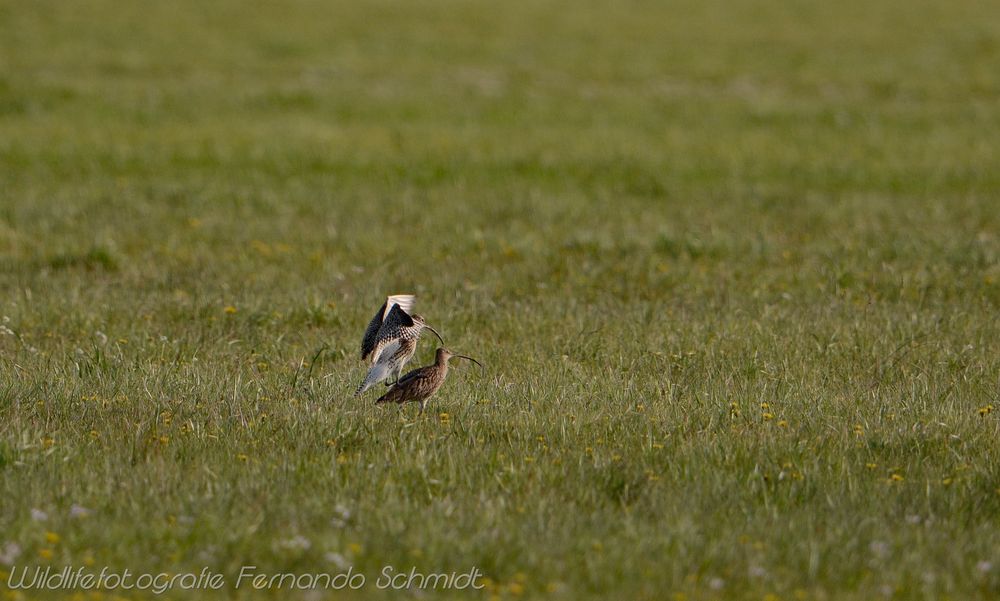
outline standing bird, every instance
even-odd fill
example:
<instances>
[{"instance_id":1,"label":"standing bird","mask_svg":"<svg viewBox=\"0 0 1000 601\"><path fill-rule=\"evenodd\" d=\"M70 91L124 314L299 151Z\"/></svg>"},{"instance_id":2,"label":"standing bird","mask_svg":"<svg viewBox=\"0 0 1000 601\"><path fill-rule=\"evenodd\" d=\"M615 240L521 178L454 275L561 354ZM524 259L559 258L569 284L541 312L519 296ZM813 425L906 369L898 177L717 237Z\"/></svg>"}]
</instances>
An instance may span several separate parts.
<instances>
[{"instance_id":1,"label":"standing bird","mask_svg":"<svg viewBox=\"0 0 1000 601\"><path fill-rule=\"evenodd\" d=\"M361 348L361 358L371 365L365 379L356 390L355 396L360 395L376 383L382 381L396 380L405 364L411 359L416 350L417 341L423 329L429 329L444 343L439 333L428 325L420 315L410 315L415 299L414 295L394 295L388 297L370 322L363 337Z\"/></svg>"},{"instance_id":2,"label":"standing bird","mask_svg":"<svg viewBox=\"0 0 1000 601\"><path fill-rule=\"evenodd\" d=\"M427 400L437 392L443 384L447 376L449 358L456 357L467 359L482 367L481 363L471 357L455 354L445 348L438 348L436 352L436 362L432 365L423 367L410 371L397 381L386 393L377 400L375 404L392 402L401 403L415 401L420 403L420 413L423 413Z\"/></svg>"}]
</instances>

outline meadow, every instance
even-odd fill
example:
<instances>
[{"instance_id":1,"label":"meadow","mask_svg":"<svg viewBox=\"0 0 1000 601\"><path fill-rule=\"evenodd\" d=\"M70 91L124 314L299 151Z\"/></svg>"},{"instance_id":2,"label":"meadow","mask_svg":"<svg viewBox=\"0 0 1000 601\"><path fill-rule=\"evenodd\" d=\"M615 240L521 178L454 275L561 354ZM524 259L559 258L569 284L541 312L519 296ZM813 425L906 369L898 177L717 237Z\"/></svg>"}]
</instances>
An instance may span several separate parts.
<instances>
[{"instance_id":1,"label":"meadow","mask_svg":"<svg viewBox=\"0 0 1000 601\"><path fill-rule=\"evenodd\" d=\"M284 3L0 0L0 598L150 598L150 592L5 591L14 565L179 573L214 570L232 582L245 564L265 573L361 571L370 585L356 592L170 591L165 598L791 599L989 599L1000 595L1000 4L984 0L845 2L724 0L335 2L300 0ZM386 294L409 292L452 350L479 358L486 370L458 363L425 414L350 396L366 370L358 358L361 333ZM386 565L429 572L482 570L484 590L393 592L372 586ZM431 362L436 340L425 335L412 366Z\"/></svg>"}]
</instances>

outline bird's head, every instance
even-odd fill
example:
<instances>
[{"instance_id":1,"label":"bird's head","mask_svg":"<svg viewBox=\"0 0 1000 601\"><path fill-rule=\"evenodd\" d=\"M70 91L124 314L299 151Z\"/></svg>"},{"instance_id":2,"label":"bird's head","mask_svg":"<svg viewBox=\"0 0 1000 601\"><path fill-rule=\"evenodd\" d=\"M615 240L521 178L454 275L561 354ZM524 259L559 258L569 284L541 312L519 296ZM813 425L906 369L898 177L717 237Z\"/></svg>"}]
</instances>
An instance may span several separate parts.
<instances>
[{"instance_id":1,"label":"bird's head","mask_svg":"<svg viewBox=\"0 0 1000 601\"><path fill-rule=\"evenodd\" d=\"M478 361L471 357L454 353L448 349L443 347L439 347L436 352L436 359L439 364L447 363L450 358L460 358L469 360L483 368L483 365Z\"/></svg>"},{"instance_id":2,"label":"bird's head","mask_svg":"<svg viewBox=\"0 0 1000 601\"><path fill-rule=\"evenodd\" d=\"M420 315L415 314L411 316L411 318L416 326L417 326L422 330L427 329L434 333L434 335L438 337L442 344L444 344L443 338L441 336L435 329L427 324L424 318Z\"/></svg>"}]
</instances>

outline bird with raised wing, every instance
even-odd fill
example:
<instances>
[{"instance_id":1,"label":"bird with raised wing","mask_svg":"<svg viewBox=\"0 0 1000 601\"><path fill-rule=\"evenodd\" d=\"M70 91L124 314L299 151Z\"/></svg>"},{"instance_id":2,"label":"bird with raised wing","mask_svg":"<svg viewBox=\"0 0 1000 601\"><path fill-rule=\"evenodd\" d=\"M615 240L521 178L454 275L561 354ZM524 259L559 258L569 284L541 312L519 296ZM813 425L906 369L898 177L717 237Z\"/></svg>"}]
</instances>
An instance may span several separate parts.
<instances>
[{"instance_id":1,"label":"bird with raised wing","mask_svg":"<svg viewBox=\"0 0 1000 601\"><path fill-rule=\"evenodd\" d=\"M380 381L385 381L387 385L396 380L406 363L410 361L416 350L417 342L423 329L429 329L444 343L440 335L435 329L428 325L422 316L410 313L414 305L415 299L414 295L393 295L388 297L370 322L363 337L361 348L361 358L369 363L370 367L363 382L357 388L354 396L358 396Z\"/></svg>"},{"instance_id":2,"label":"bird with raised wing","mask_svg":"<svg viewBox=\"0 0 1000 601\"><path fill-rule=\"evenodd\" d=\"M436 359L434 364L416 369L409 372L402 377L382 396L377 400L375 404L393 402L397 403L420 402L420 413L423 413L427 400L441 388L447 376L449 359L456 357L469 360L482 367L480 362L468 356L455 354L445 348L438 348L436 352Z\"/></svg>"}]
</instances>

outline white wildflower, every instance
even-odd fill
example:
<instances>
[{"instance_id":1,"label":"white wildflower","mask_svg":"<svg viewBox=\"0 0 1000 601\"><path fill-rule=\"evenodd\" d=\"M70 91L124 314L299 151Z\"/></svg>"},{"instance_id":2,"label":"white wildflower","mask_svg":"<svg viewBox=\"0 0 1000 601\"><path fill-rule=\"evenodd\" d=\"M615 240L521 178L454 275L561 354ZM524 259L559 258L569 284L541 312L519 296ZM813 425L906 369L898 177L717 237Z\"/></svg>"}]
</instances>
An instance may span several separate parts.
<instances>
[{"instance_id":1,"label":"white wildflower","mask_svg":"<svg viewBox=\"0 0 1000 601\"><path fill-rule=\"evenodd\" d=\"M9 565L13 565L21 553L21 548L16 542L7 542L3 547L2 551L0 551L0 564Z\"/></svg>"},{"instance_id":2,"label":"white wildflower","mask_svg":"<svg viewBox=\"0 0 1000 601\"><path fill-rule=\"evenodd\" d=\"M342 570L347 568L351 565L347 560L342 554L335 552L328 552L324 554L324 559L338 568Z\"/></svg>"}]
</instances>

